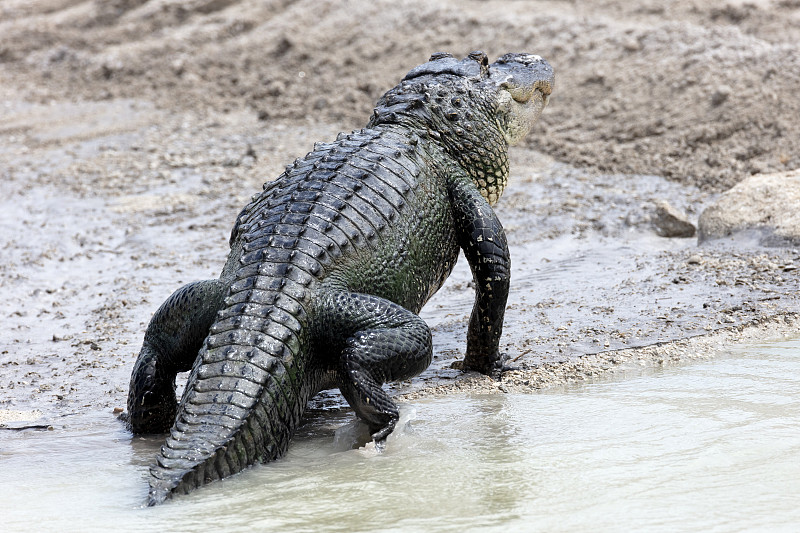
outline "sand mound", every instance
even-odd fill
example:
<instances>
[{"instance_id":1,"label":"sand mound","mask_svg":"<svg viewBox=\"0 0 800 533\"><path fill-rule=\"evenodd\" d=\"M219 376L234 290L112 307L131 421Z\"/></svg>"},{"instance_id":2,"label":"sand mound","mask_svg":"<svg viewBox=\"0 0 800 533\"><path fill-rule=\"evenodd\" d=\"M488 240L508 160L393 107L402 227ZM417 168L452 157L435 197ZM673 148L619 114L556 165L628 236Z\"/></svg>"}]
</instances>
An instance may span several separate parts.
<instances>
[{"instance_id":1,"label":"sand mound","mask_svg":"<svg viewBox=\"0 0 800 533\"><path fill-rule=\"evenodd\" d=\"M728 188L749 174L800 167L800 50L800 17L797 0L723 4L685 0L663 7L661 2L501 2L352 0L339 2L228 0L52 0L33 3L11 0L0 6L0 69L7 81L23 88L32 100L128 97L149 99L166 108L250 109L264 120L303 120L335 122L344 129L363 126L376 99L413 66L425 60L432 51L446 50L461 54L480 48L493 56L509 51L533 51L548 58L557 71L557 90L532 145L564 161L605 171L651 173L717 190Z\"/></svg>"}]
</instances>

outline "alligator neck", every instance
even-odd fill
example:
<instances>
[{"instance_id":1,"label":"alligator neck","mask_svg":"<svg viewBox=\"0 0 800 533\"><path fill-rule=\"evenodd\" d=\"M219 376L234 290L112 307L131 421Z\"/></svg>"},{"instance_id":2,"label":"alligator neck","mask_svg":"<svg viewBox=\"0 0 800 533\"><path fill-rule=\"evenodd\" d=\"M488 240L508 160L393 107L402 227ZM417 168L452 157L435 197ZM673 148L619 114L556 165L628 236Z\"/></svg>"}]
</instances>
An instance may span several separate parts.
<instances>
[{"instance_id":1,"label":"alligator neck","mask_svg":"<svg viewBox=\"0 0 800 533\"><path fill-rule=\"evenodd\" d=\"M448 155L458 162L460 167L469 175L482 195L493 205L500 197L507 183L509 171L507 142L497 127L495 119L487 106L479 107L469 104L474 101L486 101L486 97L475 94L479 89L459 85L449 86L439 85L401 84L380 99L367 128L398 130L408 137L410 132L439 144Z\"/></svg>"}]
</instances>

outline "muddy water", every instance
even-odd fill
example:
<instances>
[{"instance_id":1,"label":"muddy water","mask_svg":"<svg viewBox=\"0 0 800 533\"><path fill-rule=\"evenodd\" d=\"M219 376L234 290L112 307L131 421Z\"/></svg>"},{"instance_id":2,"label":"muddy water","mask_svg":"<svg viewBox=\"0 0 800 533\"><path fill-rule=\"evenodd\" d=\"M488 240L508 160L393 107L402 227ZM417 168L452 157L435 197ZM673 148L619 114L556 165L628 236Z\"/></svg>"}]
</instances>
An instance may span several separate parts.
<instances>
[{"instance_id":1,"label":"muddy water","mask_svg":"<svg viewBox=\"0 0 800 533\"><path fill-rule=\"evenodd\" d=\"M159 443L153 439L132 438L108 412L79 413L50 420L52 430L0 431L0 504L4 531L154 530L429 531L449 530L608 531L623 529L681 531L793 530L800 522L796 498L800 491L800 343L799 339L735 348L710 361L631 375L622 380L596 382L532 395L457 396L414 402L403 407L404 429L393 434L383 454L364 444L363 429L346 410L314 411L283 460L244 473L157 508L140 507L145 497L147 464Z\"/></svg>"}]
</instances>

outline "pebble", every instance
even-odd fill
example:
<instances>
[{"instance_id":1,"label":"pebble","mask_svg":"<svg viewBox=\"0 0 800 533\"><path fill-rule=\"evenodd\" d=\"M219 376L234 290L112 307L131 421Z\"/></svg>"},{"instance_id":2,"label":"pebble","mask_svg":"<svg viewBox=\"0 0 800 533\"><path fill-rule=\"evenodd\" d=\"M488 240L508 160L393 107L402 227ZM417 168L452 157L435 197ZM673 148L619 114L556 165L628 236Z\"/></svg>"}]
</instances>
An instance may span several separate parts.
<instances>
[{"instance_id":1,"label":"pebble","mask_svg":"<svg viewBox=\"0 0 800 533\"><path fill-rule=\"evenodd\" d=\"M720 105L724 103L729 97L732 93L732 87L723 84L718 86L714 92L711 97L711 104L715 107Z\"/></svg>"},{"instance_id":2,"label":"pebble","mask_svg":"<svg viewBox=\"0 0 800 533\"><path fill-rule=\"evenodd\" d=\"M656 203L654 216L652 222L655 227L656 231L660 236L668 238L689 238L695 235L696 228L687 218L685 214L677 210L665 200L661 200Z\"/></svg>"}]
</instances>

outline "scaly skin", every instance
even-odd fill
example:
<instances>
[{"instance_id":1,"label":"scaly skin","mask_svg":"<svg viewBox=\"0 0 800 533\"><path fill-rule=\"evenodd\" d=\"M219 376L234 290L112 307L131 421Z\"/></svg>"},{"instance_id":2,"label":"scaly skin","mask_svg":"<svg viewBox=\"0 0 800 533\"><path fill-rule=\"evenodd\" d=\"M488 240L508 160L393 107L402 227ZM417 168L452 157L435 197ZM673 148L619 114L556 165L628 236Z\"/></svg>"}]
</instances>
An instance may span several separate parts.
<instances>
[{"instance_id":1,"label":"scaly skin","mask_svg":"<svg viewBox=\"0 0 800 533\"><path fill-rule=\"evenodd\" d=\"M358 415L370 425L376 442L387 438L398 418L397 408L381 385L417 375L431 363L431 331L416 313L443 284L462 249L473 271L477 295L469 325L464 369L489 373L499 362L498 349L509 285L510 261L504 232L491 207L501 195L508 178L507 147L527 134L547 102L554 81L551 67L541 58L527 54L507 54L491 65L481 51L461 60L440 53L410 72L401 83L380 99L367 128L338 136L334 143L318 144L254 197L238 217L231 236L231 253L219 279L192 283L176 291L153 316L132 375L128 401L129 425L134 433L170 432L151 471L149 505L237 472L254 463L274 460L284 453L310 398L324 388L338 387ZM175 373L192 369L180 404L175 399Z\"/></svg>"}]
</instances>

